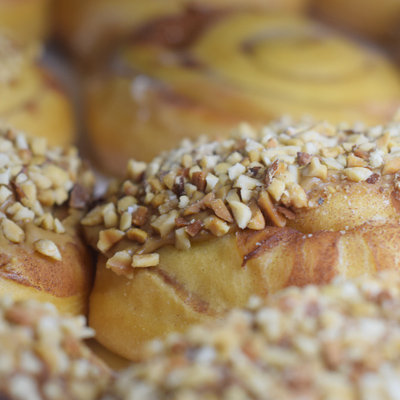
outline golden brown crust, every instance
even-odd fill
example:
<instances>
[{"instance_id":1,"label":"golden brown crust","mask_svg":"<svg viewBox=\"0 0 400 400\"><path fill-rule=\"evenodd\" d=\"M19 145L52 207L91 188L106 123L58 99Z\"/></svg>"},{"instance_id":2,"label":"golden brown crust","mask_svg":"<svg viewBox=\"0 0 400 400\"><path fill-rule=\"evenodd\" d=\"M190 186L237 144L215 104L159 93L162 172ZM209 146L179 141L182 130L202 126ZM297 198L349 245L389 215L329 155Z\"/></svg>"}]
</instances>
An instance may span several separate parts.
<instances>
[{"instance_id":1,"label":"golden brown crust","mask_svg":"<svg viewBox=\"0 0 400 400\"><path fill-rule=\"evenodd\" d=\"M55 3L54 25L57 33L73 54L82 60L89 62L101 58L121 40L134 31L141 28L154 20L173 17L180 14L187 8L199 9L203 12L213 12L223 10L233 10L254 9L258 10L291 13L303 11L307 2L303 0L290 0L272 1L250 0L245 3L240 1L212 0L171 0L167 2L156 0L136 0L134 4L128 0L122 0L114 1L112 5L106 0L89 0L84 2L77 0L60 0Z\"/></svg>"},{"instance_id":2,"label":"golden brown crust","mask_svg":"<svg viewBox=\"0 0 400 400\"><path fill-rule=\"evenodd\" d=\"M101 255L98 261L96 279L90 302L90 323L98 333L98 340L105 346L120 355L134 360L140 358L143 345L147 340L185 329L188 325L221 316L233 307L243 306L252 294L264 297L288 286L303 286L310 283L327 284L336 276L353 277L387 269L398 269L400 264L397 244L400 240L399 213L399 155L400 125L396 123L360 130L334 127L328 124L288 125L283 121L257 131L246 125L241 127L234 138L221 142L184 143L180 149L162 155L147 164L130 160L126 179L110 187L104 203L98 204L82 221L88 241Z\"/></svg>"},{"instance_id":3,"label":"golden brown crust","mask_svg":"<svg viewBox=\"0 0 400 400\"><path fill-rule=\"evenodd\" d=\"M400 21L400 5L398 1L394 0L385 0L379 3L372 0L362 1L364 0L352 0L344 2L336 0L318 1L313 2L314 12L321 18L342 28L345 28L360 34L388 43L398 34L398 28ZM360 13L360 7L362 7L362 13Z\"/></svg>"},{"instance_id":4,"label":"golden brown crust","mask_svg":"<svg viewBox=\"0 0 400 400\"><path fill-rule=\"evenodd\" d=\"M36 45L22 45L21 43L2 36L0 31L0 88L2 95L0 102L0 120L26 132L30 135L43 136L47 138L49 144L55 146L64 146L71 145L75 140L75 123L71 104L65 91L55 77L37 61L39 50Z\"/></svg>"},{"instance_id":5,"label":"golden brown crust","mask_svg":"<svg viewBox=\"0 0 400 400\"><path fill-rule=\"evenodd\" d=\"M363 121L369 124L382 123L392 117L400 103L400 82L398 73L389 62L380 55L356 43L339 36L312 21L298 17L274 16L263 14L242 13L238 14L224 14L192 24L185 34L171 39L163 33L176 24L176 19L156 22L142 34L135 35L115 57L110 70L87 80L87 113L89 131L95 156L100 160L99 164L115 173L120 172L122 162L130 157L149 161L161 151L173 148L185 136L193 138L202 133L216 139L227 136L238 123L246 121L259 126L286 113L300 119L305 113L319 119L326 119L333 123Z\"/></svg>"},{"instance_id":6,"label":"golden brown crust","mask_svg":"<svg viewBox=\"0 0 400 400\"><path fill-rule=\"evenodd\" d=\"M48 148L45 138L28 138L21 132L3 126L0 130L0 157L2 165L0 169L0 265L0 293L12 295L14 299L33 298L44 301L53 301L60 310L77 314L86 312L87 300L93 277L91 256L81 239L79 221L90 198L93 184L93 176L87 169L77 155L76 149Z\"/></svg>"},{"instance_id":7,"label":"golden brown crust","mask_svg":"<svg viewBox=\"0 0 400 400\"><path fill-rule=\"evenodd\" d=\"M353 281L339 282L321 287L289 288L263 301L253 297L246 308L230 312L226 318L188 329L182 334L175 334L146 346L146 359L124 371L110 387L108 394L118 399L139 397L146 400L190 398L196 400L230 398L244 400L301 399L322 399L330 397L351 400L388 397L391 389L396 387L400 375L399 330L399 297L400 283L399 276L394 273L384 273L374 277L366 276Z\"/></svg>"},{"instance_id":8,"label":"golden brown crust","mask_svg":"<svg viewBox=\"0 0 400 400\"><path fill-rule=\"evenodd\" d=\"M17 40L22 43L36 42L44 37L48 30L49 24L50 4L51 0L20 0L16 1L4 0L0 0L0 30L5 32Z\"/></svg>"}]
</instances>

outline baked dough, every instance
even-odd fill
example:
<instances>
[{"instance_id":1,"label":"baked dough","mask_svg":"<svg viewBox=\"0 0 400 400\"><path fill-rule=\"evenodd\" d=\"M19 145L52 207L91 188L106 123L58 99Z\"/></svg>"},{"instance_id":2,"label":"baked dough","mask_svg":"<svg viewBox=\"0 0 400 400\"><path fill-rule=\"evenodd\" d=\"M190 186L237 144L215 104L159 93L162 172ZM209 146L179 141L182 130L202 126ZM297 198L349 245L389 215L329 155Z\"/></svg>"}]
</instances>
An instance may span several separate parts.
<instances>
[{"instance_id":1,"label":"baked dough","mask_svg":"<svg viewBox=\"0 0 400 400\"><path fill-rule=\"evenodd\" d=\"M180 335L173 335L166 340L157 342L147 348L145 360L122 373L109 391L119 399L138 398L145 400L178 399L187 398L198 400L206 398L210 400L225 399L258 400L326 399L331 398L351 400L390 398L395 392L400 375L399 335L400 331L399 306L400 282L398 274L383 274L376 277L365 277L320 288L312 285L302 289L290 288L268 299L265 303L253 299L246 310L234 310L223 320L192 328Z\"/></svg>"},{"instance_id":2,"label":"baked dough","mask_svg":"<svg viewBox=\"0 0 400 400\"><path fill-rule=\"evenodd\" d=\"M14 302L9 298L0 298L0 319L1 323L0 342L0 349L2 364L0 372L0 393L3 398L12 399L33 399L54 400L61 399L96 400L105 389L111 378L111 371L103 364L101 360L95 357L85 345L83 340L93 336L93 331L85 326L85 317L60 316L52 304L41 304L32 300L24 302Z\"/></svg>"},{"instance_id":3,"label":"baked dough","mask_svg":"<svg viewBox=\"0 0 400 400\"><path fill-rule=\"evenodd\" d=\"M4 36L0 35L0 120L5 121L11 125L32 135L47 137L49 145L58 146L64 146L72 144L75 139L75 123L71 105L65 91L55 77L38 61L40 50L37 45L23 45Z\"/></svg>"},{"instance_id":4,"label":"baked dough","mask_svg":"<svg viewBox=\"0 0 400 400\"><path fill-rule=\"evenodd\" d=\"M129 41L113 60L109 69L87 80L86 95L87 126L97 164L107 171L120 174L130 157L149 161L162 151L177 146L181 139L206 134L213 138L226 138L238 123L245 121L261 126L272 119L288 114L298 118L308 115L335 123L343 121L363 121L368 124L382 123L391 118L400 104L400 81L398 72L390 62L378 53L338 35L307 19L293 16L277 16L259 13L228 14L210 20L193 13L155 23ZM175 26L180 26L184 33L176 38L164 34ZM190 18L191 24L183 23Z\"/></svg>"},{"instance_id":5,"label":"baked dough","mask_svg":"<svg viewBox=\"0 0 400 400\"><path fill-rule=\"evenodd\" d=\"M400 128L399 122L367 129L343 123L337 128L326 123L311 123L295 124L284 120L257 131L247 125L240 126L234 138L219 142L186 142L179 148L156 158L148 164L132 160L128 165L127 175L120 185L112 184L104 202L93 208L82 221L87 239L99 253L95 283L90 300L89 323L97 332L97 339L107 348L126 358L139 359L146 340L162 337L173 331L182 331L192 324L219 317L232 308L243 306L251 295L266 297L287 286L329 283L337 274L349 278L386 269L400 269L400 255L398 245L400 238L399 214Z\"/></svg>"},{"instance_id":6,"label":"baked dough","mask_svg":"<svg viewBox=\"0 0 400 400\"><path fill-rule=\"evenodd\" d=\"M273 12L296 13L304 10L308 0L248 0L244 2L240 0L139 0L132 1L128 0L57 0L54 5L54 15L56 32L69 49L78 59L83 60L87 63L92 63L102 57L115 47L116 43L134 31L141 28L150 22L167 17L172 17L189 8L208 13L223 12L234 10L255 10Z\"/></svg>"},{"instance_id":7,"label":"baked dough","mask_svg":"<svg viewBox=\"0 0 400 400\"><path fill-rule=\"evenodd\" d=\"M8 295L17 300L32 299L54 303L61 311L77 314L86 312L88 296L93 276L92 257L81 239L79 222L91 197L94 178L92 174L79 158L75 148L57 148L47 147L46 138L27 138L22 132L6 127L0 127L0 296Z\"/></svg>"},{"instance_id":8,"label":"baked dough","mask_svg":"<svg viewBox=\"0 0 400 400\"><path fill-rule=\"evenodd\" d=\"M46 35L49 26L50 8L51 0L21 0L17 1L9 0L0 0L0 31L6 32L18 41L22 43L27 43L39 41Z\"/></svg>"}]
</instances>

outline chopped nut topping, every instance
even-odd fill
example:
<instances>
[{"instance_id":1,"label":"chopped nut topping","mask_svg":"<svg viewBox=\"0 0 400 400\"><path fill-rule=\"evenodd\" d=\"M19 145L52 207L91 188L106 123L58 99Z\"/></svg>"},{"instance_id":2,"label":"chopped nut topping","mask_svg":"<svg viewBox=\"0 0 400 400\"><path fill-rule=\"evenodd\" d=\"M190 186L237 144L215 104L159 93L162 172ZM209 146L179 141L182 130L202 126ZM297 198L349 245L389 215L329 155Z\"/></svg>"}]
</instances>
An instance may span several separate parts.
<instances>
[{"instance_id":1,"label":"chopped nut topping","mask_svg":"<svg viewBox=\"0 0 400 400\"><path fill-rule=\"evenodd\" d=\"M106 264L106 268L110 269L118 275L128 277L126 278L133 279L134 271L132 267L132 256L128 252L124 250L124 251L117 252L114 256L107 260Z\"/></svg>"},{"instance_id":2,"label":"chopped nut topping","mask_svg":"<svg viewBox=\"0 0 400 400\"><path fill-rule=\"evenodd\" d=\"M1 224L3 231L4 235L7 239L13 243L21 243L25 238L25 234L23 230L16 224L12 221L7 219L2 219Z\"/></svg>"},{"instance_id":3,"label":"chopped nut topping","mask_svg":"<svg viewBox=\"0 0 400 400\"><path fill-rule=\"evenodd\" d=\"M62 261L62 257L57 246L53 241L45 239L40 239L33 243L35 250L44 255L54 259L58 261Z\"/></svg>"},{"instance_id":4,"label":"chopped nut topping","mask_svg":"<svg viewBox=\"0 0 400 400\"><path fill-rule=\"evenodd\" d=\"M281 120L258 131L242 126L233 138L220 142L209 142L205 139L200 139L196 142L185 141L181 148L161 155L149 164L142 164L132 160L128 167L128 177L118 186L113 185L109 192L108 201L112 206L103 205L88 214L81 222L85 225L99 225L102 230L119 228L127 233L126 238L142 245L135 250L136 254L145 255L149 243L144 244L132 233L135 226L147 234L146 239L166 239L159 243L173 243L180 249L188 249L191 242L213 236L220 236L236 229L262 230L268 225L283 227L287 220L295 220L299 209L318 208L335 198L331 195L341 190L347 191L355 184L374 184L382 177L382 192L392 185L400 186L393 176L400 171L400 123L393 122L386 127L371 128L367 130L352 128L346 123L337 128L325 123L304 122L296 126L290 126L288 120ZM54 180L44 175L43 171L30 168L26 171L19 171L21 182L16 182L27 197L35 198L34 193L24 190L25 174L27 180L42 186L36 197L41 201L56 202L56 196L52 186ZM12 176L6 169L7 164L1 171ZM8 218L13 219L13 213L7 213Z\"/></svg>"},{"instance_id":5,"label":"chopped nut topping","mask_svg":"<svg viewBox=\"0 0 400 400\"><path fill-rule=\"evenodd\" d=\"M111 249L111 248L114 244L118 242L125 236L125 232L121 231L117 229L111 228L112 229L105 230L100 232L99 236L99 240L97 244L98 249L103 253L104 253Z\"/></svg>"},{"instance_id":6,"label":"chopped nut topping","mask_svg":"<svg viewBox=\"0 0 400 400\"><path fill-rule=\"evenodd\" d=\"M135 241L141 244L144 244L146 241L148 237L148 236L147 232L137 228L131 228L133 229L129 229L127 233L127 236L130 240Z\"/></svg>"},{"instance_id":7,"label":"chopped nut topping","mask_svg":"<svg viewBox=\"0 0 400 400\"><path fill-rule=\"evenodd\" d=\"M134 255L132 258L132 267L137 268L144 268L156 266L159 264L159 254L155 253L154 254Z\"/></svg>"}]
</instances>

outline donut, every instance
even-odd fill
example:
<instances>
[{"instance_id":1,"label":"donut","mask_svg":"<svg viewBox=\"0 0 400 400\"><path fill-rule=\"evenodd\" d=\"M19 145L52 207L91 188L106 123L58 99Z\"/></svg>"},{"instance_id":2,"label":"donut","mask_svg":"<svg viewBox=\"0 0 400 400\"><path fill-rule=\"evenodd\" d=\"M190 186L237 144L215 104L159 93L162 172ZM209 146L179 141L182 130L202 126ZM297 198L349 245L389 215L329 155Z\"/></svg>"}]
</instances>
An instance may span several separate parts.
<instances>
[{"instance_id":1,"label":"donut","mask_svg":"<svg viewBox=\"0 0 400 400\"><path fill-rule=\"evenodd\" d=\"M397 394L400 375L400 354L399 350L400 322L399 307L400 282L398 274L383 274L375 277L364 277L355 281L339 282L323 287L311 286L287 289L263 302L253 299L246 309L233 310L224 320L190 328L185 334L171 335L168 339L154 343L146 349L146 360L123 372L109 390L115 400L140 398L144 400L179 399L238 399L242 400L343 399L350 400L373 399L390 399Z\"/></svg>"},{"instance_id":2,"label":"donut","mask_svg":"<svg viewBox=\"0 0 400 400\"><path fill-rule=\"evenodd\" d=\"M0 319L1 323L0 342L0 358L2 366L0 370L0 398L13 400L30 399L57 400L55 399L96 400L105 389L111 377L111 371L104 365L102 361L93 355L83 342L83 339L93 336L93 331L85 326L85 317L61 316L53 305L48 303L42 304L32 300L21 302L15 302L8 297L0 299Z\"/></svg>"},{"instance_id":3,"label":"donut","mask_svg":"<svg viewBox=\"0 0 400 400\"><path fill-rule=\"evenodd\" d=\"M148 162L163 150L172 149L183 138L206 134L213 138L228 137L232 129L244 120L260 126L286 113L300 119L304 114L335 123L343 121L363 121L371 125L383 123L392 117L400 103L400 82L398 72L388 60L378 53L349 40L308 19L292 16L277 16L260 13L227 14L216 18L199 20L196 13L191 12L176 18L157 22L138 33L117 53L107 70L90 77L86 80L86 124L95 159L100 167L110 172L120 174L130 157ZM178 25L187 32L176 38L164 34ZM192 18L193 24L184 24L187 18Z\"/></svg>"},{"instance_id":4,"label":"donut","mask_svg":"<svg viewBox=\"0 0 400 400\"><path fill-rule=\"evenodd\" d=\"M50 7L51 0L19 0L15 1L11 0L0 0L0 30L5 31L18 41L25 43L34 42L42 39L48 31Z\"/></svg>"},{"instance_id":5,"label":"donut","mask_svg":"<svg viewBox=\"0 0 400 400\"><path fill-rule=\"evenodd\" d=\"M329 0L319 1L317 0L312 3L313 12L320 18L335 25L379 41L384 42L392 41L394 37L398 36L398 28L400 24L400 3L396 0L386 0L379 2L372 0Z\"/></svg>"},{"instance_id":6,"label":"donut","mask_svg":"<svg viewBox=\"0 0 400 400\"><path fill-rule=\"evenodd\" d=\"M295 13L303 11L309 0L282 0L278 1L270 0L248 0L244 2L237 0L171 0L167 1L159 0L119 0L115 1L105 0L57 0L54 6L55 31L75 57L88 63L101 58L111 50L115 44L132 32L146 26L149 22L160 19L172 17L179 14L187 8L198 10L203 13L216 13L234 10L252 9L261 11Z\"/></svg>"},{"instance_id":7,"label":"donut","mask_svg":"<svg viewBox=\"0 0 400 400\"><path fill-rule=\"evenodd\" d=\"M74 314L85 313L93 277L93 267L91 255L81 237L80 221L90 200L94 179L92 174L78 156L75 148L48 147L45 138L26 137L21 131L0 126L0 296L8 295L17 300L33 299L40 301L53 303L62 312Z\"/></svg>"},{"instance_id":8,"label":"donut","mask_svg":"<svg viewBox=\"0 0 400 400\"><path fill-rule=\"evenodd\" d=\"M164 153L148 164L132 160L128 163L126 179L112 183L104 200L96 205L82 220L87 241L97 250L98 256L96 277L89 304L89 324L97 331L97 340L110 350L130 360L141 359L143 346L148 340L163 337L173 331L181 331L193 324L220 317L230 309L245 305L251 295L266 297L288 286L303 286L309 284L328 284L337 274L349 278L386 269L398 270L400 266L399 242L400 238L400 124L395 122L364 129L344 123L337 126L319 122L294 123L285 119L257 130L246 124L239 127L233 137L219 142L201 139L196 142L186 141L176 150Z\"/></svg>"},{"instance_id":9,"label":"donut","mask_svg":"<svg viewBox=\"0 0 400 400\"><path fill-rule=\"evenodd\" d=\"M5 121L12 126L31 134L46 137L50 145L64 146L72 144L75 139L75 123L71 105L65 91L57 80L49 70L38 62L39 50L36 45L24 45L0 33L0 120ZM30 2L25 0L20 2Z\"/></svg>"}]
</instances>

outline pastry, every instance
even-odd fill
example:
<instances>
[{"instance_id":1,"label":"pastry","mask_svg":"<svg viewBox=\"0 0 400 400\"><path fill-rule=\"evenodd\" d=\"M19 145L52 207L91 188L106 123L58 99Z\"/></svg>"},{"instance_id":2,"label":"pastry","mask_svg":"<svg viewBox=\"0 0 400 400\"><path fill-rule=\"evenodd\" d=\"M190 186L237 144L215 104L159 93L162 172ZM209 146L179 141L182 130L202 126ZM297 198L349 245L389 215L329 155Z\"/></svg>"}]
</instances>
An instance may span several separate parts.
<instances>
[{"instance_id":1,"label":"pastry","mask_svg":"<svg viewBox=\"0 0 400 400\"><path fill-rule=\"evenodd\" d=\"M396 398L400 376L400 314L400 280L397 274L383 274L377 277L365 277L354 281L338 283L321 288L313 286L287 289L263 303L253 299L248 309L232 311L224 320L192 328L182 335L173 335L166 340L148 346L145 360L122 373L110 390L112 399L117 400L139 398L143 400L207 399L211 400L224 399L253 400L335 399L358 400Z\"/></svg>"},{"instance_id":2,"label":"pastry","mask_svg":"<svg viewBox=\"0 0 400 400\"><path fill-rule=\"evenodd\" d=\"M85 321L83 317L60 316L52 304L41 304L31 300L24 302L14 302L9 298L0 298L0 319L1 323L0 342L0 395L1 399L18 400L26 399L39 400L96 400L104 390L110 380L111 373L105 365L91 353L82 340L93 336L93 331L85 326Z\"/></svg>"},{"instance_id":3,"label":"pastry","mask_svg":"<svg viewBox=\"0 0 400 400\"><path fill-rule=\"evenodd\" d=\"M245 305L250 295L267 296L291 285L326 284L338 274L348 278L387 269L399 269L400 211L399 171L400 167L400 123L394 123L367 129L343 123L337 128L326 123L309 123L295 124L285 120L257 131L245 124L236 133L236 137L221 142L203 141L196 143L186 141L178 149L161 155L148 164L131 160L128 165L127 176L120 184L112 184L104 201L92 209L82 220L87 240L98 252L97 272L89 306L89 323L96 331L99 342L121 356L135 360L140 358L144 343L148 340L164 336L173 331L182 331L192 324L219 317L232 308Z\"/></svg>"},{"instance_id":4,"label":"pastry","mask_svg":"<svg viewBox=\"0 0 400 400\"><path fill-rule=\"evenodd\" d=\"M73 114L70 102L64 90L53 75L37 61L39 51L35 45L23 45L11 40L4 35L0 35L0 119L9 123L19 129L28 132L32 135L37 135L46 137L50 145L64 146L73 143L75 136L75 126Z\"/></svg>"},{"instance_id":5,"label":"pastry","mask_svg":"<svg viewBox=\"0 0 400 400\"><path fill-rule=\"evenodd\" d=\"M383 42L391 41L399 33L400 19L400 4L398 0L385 0L378 2L374 0L322 0L324 1L315 0L313 3L313 8L317 16L325 20L338 26Z\"/></svg>"},{"instance_id":6,"label":"pastry","mask_svg":"<svg viewBox=\"0 0 400 400\"><path fill-rule=\"evenodd\" d=\"M301 117L305 114L332 122L349 121L363 121L368 124L381 123L389 119L400 105L400 80L398 72L383 56L344 38L307 19L296 17L246 13L224 15L212 20L199 18L193 13L154 24L143 33L136 34L118 54L107 71L87 80L86 91L87 127L94 154L100 167L114 173L121 173L129 157L149 161L163 150L174 148L182 138L206 134L213 138L227 137L233 128L243 120L260 126L270 120L285 114ZM177 24L188 31L175 41L163 33ZM193 18L193 24L184 25L185 18Z\"/></svg>"},{"instance_id":7,"label":"pastry","mask_svg":"<svg viewBox=\"0 0 400 400\"><path fill-rule=\"evenodd\" d=\"M144 27L150 22L155 20L172 17L180 13L187 8L196 9L207 14L212 13L224 12L232 10L251 9L267 11L292 13L302 11L309 0L248 0L244 2L237 0L171 0L167 1L161 0L119 0L115 1L107 0L56 0L54 16L56 32L72 53L79 58L88 61L94 61L112 49L115 44L131 32Z\"/></svg>"},{"instance_id":8,"label":"pastry","mask_svg":"<svg viewBox=\"0 0 400 400\"><path fill-rule=\"evenodd\" d=\"M50 7L51 0L0 0L0 30L5 31L17 40L23 43L34 42L42 39L47 31L48 31Z\"/></svg>"},{"instance_id":9,"label":"pastry","mask_svg":"<svg viewBox=\"0 0 400 400\"><path fill-rule=\"evenodd\" d=\"M19 131L6 127L0 127L0 296L9 295L17 300L32 299L54 303L61 311L77 314L86 312L88 296L93 277L92 258L86 246L81 239L79 222L90 199L94 179L92 174L79 158L75 148L47 147L46 138L29 138Z\"/></svg>"}]
</instances>

